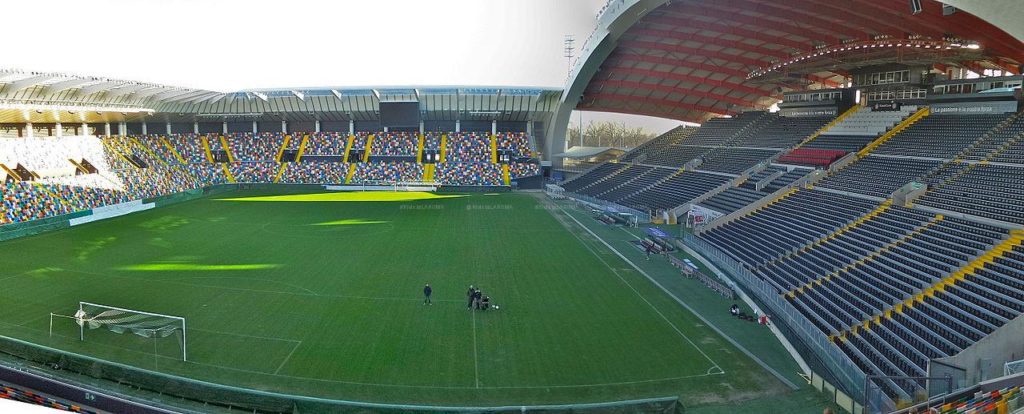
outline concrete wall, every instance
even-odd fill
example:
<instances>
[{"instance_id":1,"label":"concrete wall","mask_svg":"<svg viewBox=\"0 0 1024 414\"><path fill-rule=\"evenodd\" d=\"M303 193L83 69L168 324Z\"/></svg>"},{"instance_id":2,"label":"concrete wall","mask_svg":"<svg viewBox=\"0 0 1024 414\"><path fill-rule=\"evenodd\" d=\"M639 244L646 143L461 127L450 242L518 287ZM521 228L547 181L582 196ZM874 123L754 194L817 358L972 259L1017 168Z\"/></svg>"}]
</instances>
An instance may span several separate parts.
<instances>
[{"instance_id":1,"label":"concrete wall","mask_svg":"<svg viewBox=\"0 0 1024 414\"><path fill-rule=\"evenodd\" d=\"M1024 359L1024 315L1020 315L999 329L956 355L950 357L937 359L939 362L960 367L966 369L966 387L982 381L999 377L1003 375L1003 367L1006 362Z\"/></svg>"}]
</instances>

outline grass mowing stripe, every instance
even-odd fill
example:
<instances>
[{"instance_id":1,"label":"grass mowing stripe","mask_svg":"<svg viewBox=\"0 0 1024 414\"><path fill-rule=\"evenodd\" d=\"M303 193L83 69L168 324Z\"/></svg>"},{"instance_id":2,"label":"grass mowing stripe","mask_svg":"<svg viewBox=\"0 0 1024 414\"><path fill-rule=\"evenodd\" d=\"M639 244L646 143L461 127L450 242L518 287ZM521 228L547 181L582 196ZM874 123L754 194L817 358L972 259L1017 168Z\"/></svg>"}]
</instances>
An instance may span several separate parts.
<instances>
[{"instance_id":1,"label":"grass mowing stripe","mask_svg":"<svg viewBox=\"0 0 1024 414\"><path fill-rule=\"evenodd\" d=\"M302 343L301 341L296 341L295 345L293 348L277 368L274 373L274 375L278 375L280 371L285 365L298 348Z\"/></svg>"},{"instance_id":2,"label":"grass mowing stripe","mask_svg":"<svg viewBox=\"0 0 1024 414\"><path fill-rule=\"evenodd\" d=\"M479 362L477 341L476 326L476 310L469 310L472 314L471 323L472 323L473 339L474 358L475 380L475 387L480 389L479 374Z\"/></svg>"},{"instance_id":3,"label":"grass mowing stripe","mask_svg":"<svg viewBox=\"0 0 1024 414\"><path fill-rule=\"evenodd\" d=\"M584 242L582 238L570 231L588 250L606 266L639 297L667 323L671 326L673 330L689 343L712 364L712 368L718 367L724 375L725 372L718 363L705 353L703 349L698 346L673 323L656 307L650 302L626 280L619 273L619 272L608 263L592 248ZM574 217L570 215L563 209L559 206L559 210L575 222L599 241L642 274L648 277L652 282L657 283L645 273L645 272L580 222ZM707 371L710 373L711 369Z\"/></svg>"}]
</instances>

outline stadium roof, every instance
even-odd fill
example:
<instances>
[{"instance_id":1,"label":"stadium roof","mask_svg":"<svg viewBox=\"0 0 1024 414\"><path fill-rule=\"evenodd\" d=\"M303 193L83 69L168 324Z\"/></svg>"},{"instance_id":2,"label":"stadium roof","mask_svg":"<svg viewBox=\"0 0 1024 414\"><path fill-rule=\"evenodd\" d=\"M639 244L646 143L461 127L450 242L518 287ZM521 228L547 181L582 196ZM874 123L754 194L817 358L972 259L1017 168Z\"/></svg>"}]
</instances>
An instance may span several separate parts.
<instances>
[{"instance_id":1,"label":"stadium roof","mask_svg":"<svg viewBox=\"0 0 1024 414\"><path fill-rule=\"evenodd\" d=\"M396 86L374 87L304 87L244 90L235 92L222 92L113 79L62 74L0 70L0 123L104 122L149 120L156 122L247 120L333 121L372 120L379 118L379 102L420 102L425 119L440 120L495 120L508 121L547 120L554 111L562 91L558 88L507 86Z\"/></svg>"},{"instance_id":2,"label":"stadium roof","mask_svg":"<svg viewBox=\"0 0 1024 414\"><path fill-rule=\"evenodd\" d=\"M752 109L766 109L781 99L782 92L845 85L853 68L884 63L928 64L940 69L957 65L978 72L987 69L1018 73L1024 60L1024 43L995 26L963 10L944 16L943 5L935 0L922 0L922 12L914 14L906 1L886 0L856 0L841 2L806 0L653 0L612 0L601 15L598 29L585 46L567 90L582 89L576 109L647 115L695 122Z\"/></svg>"}]
</instances>

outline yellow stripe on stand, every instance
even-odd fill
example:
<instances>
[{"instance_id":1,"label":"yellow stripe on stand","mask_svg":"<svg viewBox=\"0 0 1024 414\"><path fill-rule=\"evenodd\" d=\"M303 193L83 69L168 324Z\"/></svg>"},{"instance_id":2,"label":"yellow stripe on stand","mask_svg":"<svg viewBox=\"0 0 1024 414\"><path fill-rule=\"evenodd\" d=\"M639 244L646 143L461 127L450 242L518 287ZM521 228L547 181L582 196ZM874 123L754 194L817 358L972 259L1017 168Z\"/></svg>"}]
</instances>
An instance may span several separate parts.
<instances>
[{"instance_id":1,"label":"yellow stripe on stand","mask_svg":"<svg viewBox=\"0 0 1024 414\"><path fill-rule=\"evenodd\" d=\"M446 162L446 153L447 139L447 135L443 134L441 138L440 147L439 158L439 162L444 163L442 162Z\"/></svg>"},{"instance_id":2,"label":"yellow stripe on stand","mask_svg":"<svg viewBox=\"0 0 1024 414\"><path fill-rule=\"evenodd\" d=\"M369 160L370 155L372 147L372 143L375 137L375 135L372 134L368 135L367 140L365 146L365 151L363 155L363 159L362 162L368 162Z\"/></svg>"},{"instance_id":3,"label":"yellow stripe on stand","mask_svg":"<svg viewBox=\"0 0 1024 414\"><path fill-rule=\"evenodd\" d=\"M879 325L882 319L891 319L892 312L901 313L905 307L912 307L918 303L923 303L926 298L934 296L936 292L943 292L947 287L965 279L968 275L973 274L988 264L1003 256L1007 252L1012 251L1014 247L1020 245L1024 239L1024 230L1017 230L1010 231L1010 237L1003 241L986 252L931 286L914 295L900 303L893 305L879 313L866 319L860 323L849 327L844 331L851 331L861 327L869 330L872 323Z\"/></svg>"},{"instance_id":4,"label":"yellow stripe on stand","mask_svg":"<svg viewBox=\"0 0 1024 414\"><path fill-rule=\"evenodd\" d=\"M231 173L227 163L221 163L224 172L229 183L236 183L236 180L232 173Z\"/></svg>"},{"instance_id":5,"label":"yellow stripe on stand","mask_svg":"<svg viewBox=\"0 0 1024 414\"><path fill-rule=\"evenodd\" d=\"M301 161L301 159L305 152L309 137L308 135L304 135L299 147L296 157L295 161L297 162Z\"/></svg>"},{"instance_id":6,"label":"yellow stripe on stand","mask_svg":"<svg viewBox=\"0 0 1024 414\"><path fill-rule=\"evenodd\" d=\"M353 163L349 165L349 169L346 176L345 183L345 184L349 184L354 175L356 171L356 163Z\"/></svg>"},{"instance_id":7,"label":"yellow stripe on stand","mask_svg":"<svg viewBox=\"0 0 1024 414\"><path fill-rule=\"evenodd\" d=\"M201 137L201 142L208 162L213 163L214 161L211 150L210 149L208 139L205 135Z\"/></svg>"},{"instance_id":8,"label":"yellow stripe on stand","mask_svg":"<svg viewBox=\"0 0 1024 414\"><path fill-rule=\"evenodd\" d=\"M283 156L283 154L291 140L291 135L285 135L283 142L277 153L275 157L275 161L280 163Z\"/></svg>"},{"instance_id":9,"label":"yellow stripe on stand","mask_svg":"<svg viewBox=\"0 0 1024 414\"><path fill-rule=\"evenodd\" d=\"M506 186L511 185L510 173L510 169L508 164L503 164L502 167L502 174L504 183Z\"/></svg>"},{"instance_id":10,"label":"yellow stripe on stand","mask_svg":"<svg viewBox=\"0 0 1024 414\"><path fill-rule=\"evenodd\" d=\"M273 181L273 183L278 183L286 170L293 163L281 163L280 167Z\"/></svg>"},{"instance_id":11,"label":"yellow stripe on stand","mask_svg":"<svg viewBox=\"0 0 1024 414\"><path fill-rule=\"evenodd\" d=\"M424 134L418 134L417 155L416 162L418 163L422 163L423 152L425 143L425 139L423 135Z\"/></svg>"},{"instance_id":12,"label":"yellow stripe on stand","mask_svg":"<svg viewBox=\"0 0 1024 414\"><path fill-rule=\"evenodd\" d=\"M223 148L227 155L229 162L234 163L235 161L232 151L225 136L221 135L220 134L219 139Z\"/></svg>"},{"instance_id":13,"label":"yellow stripe on stand","mask_svg":"<svg viewBox=\"0 0 1024 414\"><path fill-rule=\"evenodd\" d=\"M799 144L796 146L798 147L802 146L812 141L831 128L851 115L857 112L861 107L861 105L854 105L849 109L839 116L831 121L811 135L806 138Z\"/></svg>"},{"instance_id":14,"label":"yellow stripe on stand","mask_svg":"<svg viewBox=\"0 0 1024 414\"><path fill-rule=\"evenodd\" d=\"M498 164L497 141L497 136L491 134L490 138L491 156L491 164Z\"/></svg>"},{"instance_id":15,"label":"yellow stripe on stand","mask_svg":"<svg viewBox=\"0 0 1024 414\"><path fill-rule=\"evenodd\" d=\"M911 116L901 122L881 136L870 143L858 152L858 157L862 157L868 154L873 150L884 143L903 130L907 128L919 120L928 116L930 112L928 107L923 107Z\"/></svg>"},{"instance_id":16,"label":"yellow stripe on stand","mask_svg":"<svg viewBox=\"0 0 1024 414\"><path fill-rule=\"evenodd\" d=\"M435 171L436 165L434 164L424 164L424 182L433 182L434 180Z\"/></svg>"},{"instance_id":17,"label":"yellow stripe on stand","mask_svg":"<svg viewBox=\"0 0 1024 414\"><path fill-rule=\"evenodd\" d=\"M183 157L174 147L166 137L161 137L161 139L166 146L179 162L179 163L183 165L187 164L186 160Z\"/></svg>"},{"instance_id":18,"label":"yellow stripe on stand","mask_svg":"<svg viewBox=\"0 0 1024 414\"><path fill-rule=\"evenodd\" d=\"M349 135L347 141L344 152L343 161L343 162L348 163L349 161L349 156L352 146L353 148L355 136L353 135Z\"/></svg>"}]
</instances>

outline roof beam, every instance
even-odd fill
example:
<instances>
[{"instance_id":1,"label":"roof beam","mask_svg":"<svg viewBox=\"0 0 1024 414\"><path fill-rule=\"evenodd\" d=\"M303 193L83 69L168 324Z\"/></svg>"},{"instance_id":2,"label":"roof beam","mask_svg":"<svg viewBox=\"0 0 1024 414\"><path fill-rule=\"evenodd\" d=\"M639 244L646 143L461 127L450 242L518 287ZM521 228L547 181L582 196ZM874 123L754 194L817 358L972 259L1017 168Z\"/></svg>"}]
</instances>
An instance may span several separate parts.
<instances>
[{"instance_id":1,"label":"roof beam","mask_svg":"<svg viewBox=\"0 0 1024 414\"><path fill-rule=\"evenodd\" d=\"M197 92L198 91L192 90L174 89L158 93L152 96L152 99L159 101L171 101L185 95L190 94Z\"/></svg>"},{"instance_id":2,"label":"roof beam","mask_svg":"<svg viewBox=\"0 0 1024 414\"><path fill-rule=\"evenodd\" d=\"M140 99L145 98L159 94L167 91L167 88L158 86L152 86L151 88L138 91L132 95L134 96L132 97Z\"/></svg>"},{"instance_id":3,"label":"roof beam","mask_svg":"<svg viewBox=\"0 0 1024 414\"><path fill-rule=\"evenodd\" d=\"M162 100L169 102L182 102L186 100L194 98L198 96L203 95L210 91L197 90L193 90L183 94L174 96L173 98L165 98Z\"/></svg>"},{"instance_id":4,"label":"roof beam","mask_svg":"<svg viewBox=\"0 0 1024 414\"><path fill-rule=\"evenodd\" d=\"M103 81L97 84L84 87L79 90L79 94L83 96L91 95L96 93L110 90L116 87L121 84L115 82L109 81Z\"/></svg>"},{"instance_id":5,"label":"roof beam","mask_svg":"<svg viewBox=\"0 0 1024 414\"><path fill-rule=\"evenodd\" d=\"M633 40L627 40L620 42L619 47L633 47L646 49L661 50L669 52L682 53L689 55L702 56L739 63L749 67L754 67L759 68L772 63L768 60L756 59L748 58L738 54L734 55L723 53L720 51L715 51L678 45L673 45L654 42Z\"/></svg>"},{"instance_id":6,"label":"roof beam","mask_svg":"<svg viewBox=\"0 0 1024 414\"><path fill-rule=\"evenodd\" d=\"M747 108L764 109L764 106L744 99L716 93L696 90L692 88L675 87L652 83L618 80L601 80L592 83L588 86L597 89L598 92L605 87L610 87L618 89L630 89L663 92L669 94L679 94L689 96L695 96L729 103Z\"/></svg>"},{"instance_id":7,"label":"roof beam","mask_svg":"<svg viewBox=\"0 0 1024 414\"><path fill-rule=\"evenodd\" d=\"M656 117L666 119L671 119L696 123L703 123L707 118L715 116L710 116L705 112L697 112L687 110L683 116L677 116L673 113L680 108L666 108L670 111L657 111L642 109L635 110L631 109L597 105L585 108L577 108L577 110L585 111L604 112L619 113L631 115L640 115ZM661 107L659 109L665 108Z\"/></svg>"},{"instance_id":8,"label":"roof beam","mask_svg":"<svg viewBox=\"0 0 1024 414\"><path fill-rule=\"evenodd\" d=\"M650 16L645 18L653 23L670 26L683 26L692 28L754 39L766 43L771 43L781 45L803 52L811 50L814 46L809 42L795 41L786 37L769 35L763 32L717 22L710 22L699 20L693 15L686 15L682 16L669 13L665 13L659 16ZM756 19L740 15L721 13L715 7L707 10L700 16L712 17L719 21L742 24L750 26L758 26ZM773 27L774 31L784 31L777 28ZM798 34L793 34L802 37L808 37Z\"/></svg>"},{"instance_id":9,"label":"roof beam","mask_svg":"<svg viewBox=\"0 0 1024 414\"><path fill-rule=\"evenodd\" d=\"M723 115L727 115L732 112L728 110L699 104L691 104L664 99L649 98L611 93L599 93L593 94L585 94L578 108L586 108L592 106L596 106L598 102L605 101L613 102L618 101L648 104L699 111ZM590 101L589 105L586 101Z\"/></svg>"},{"instance_id":10,"label":"roof beam","mask_svg":"<svg viewBox=\"0 0 1024 414\"><path fill-rule=\"evenodd\" d=\"M784 51L769 49L759 46L754 46L743 42L729 41L715 37L694 33L687 33L669 30L651 29L640 29L638 28L629 30L629 35L639 35L657 38L671 38L683 41L691 40L700 42L713 44L725 48L740 49L747 52L770 56L780 60L789 59L792 55Z\"/></svg>"},{"instance_id":11,"label":"roof beam","mask_svg":"<svg viewBox=\"0 0 1024 414\"><path fill-rule=\"evenodd\" d=\"M711 85L715 87L723 87L749 94L761 96L769 96L772 92L724 80L715 80L707 78L661 71L634 68L614 67L610 73L623 73L637 75L654 78L666 79L684 82L699 84Z\"/></svg>"},{"instance_id":12,"label":"roof beam","mask_svg":"<svg viewBox=\"0 0 1024 414\"><path fill-rule=\"evenodd\" d=\"M115 98L133 93L140 90L145 89L149 87L149 85L141 84L129 84L131 85L126 85L119 88L108 91L106 98Z\"/></svg>"},{"instance_id":13,"label":"roof beam","mask_svg":"<svg viewBox=\"0 0 1024 414\"><path fill-rule=\"evenodd\" d=\"M9 95L14 93L31 87L43 82L54 79L59 78L59 76L49 75L37 75L10 83L7 88L7 94Z\"/></svg>"},{"instance_id":14,"label":"roof beam","mask_svg":"<svg viewBox=\"0 0 1024 414\"><path fill-rule=\"evenodd\" d=\"M751 12L774 17L778 20L765 19L760 26L769 29L774 27L784 22L799 29L803 32L817 33L826 32L837 34L854 39L866 39L868 34L863 28L848 23L845 18L848 13L841 14L842 18L829 19L822 16L816 2L813 8L792 7L788 5L783 5L775 1L735 0L718 0L714 6L716 8L727 7L731 8L730 13L744 14ZM807 26L812 26L817 29L812 29Z\"/></svg>"},{"instance_id":15,"label":"roof beam","mask_svg":"<svg viewBox=\"0 0 1024 414\"><path fill-rule=\"evenodd\" d=\"M48 94L55 94L63 91L69 89L75 88L88 83L96 81L92 79L75 78L70 79L51 84L46 87L45 92Z\"/></svg>"},{"instance_id":16,"label":"roof beam","mask_svg":"<svg viewBox=\"0 0 1024 414\"><path fill-rule=\"evenodd\" d=\"M750 72L712 64L698 62L694 62L682 59L666 57L659 57L637 54L626 54L622 52L617 52L605 62L613 64L624 62L641 62L682 67L701 70L716 73L721 73L739 79L745 79Z\"/></svg>"}]
</instances>

